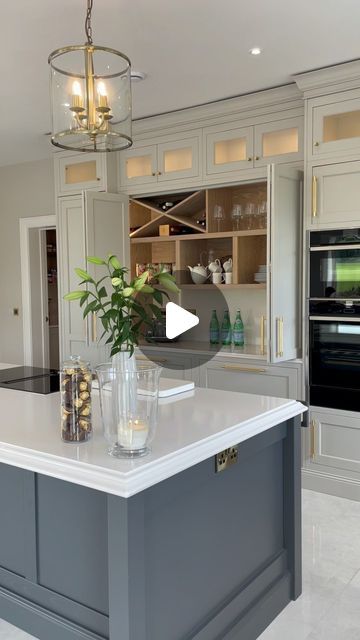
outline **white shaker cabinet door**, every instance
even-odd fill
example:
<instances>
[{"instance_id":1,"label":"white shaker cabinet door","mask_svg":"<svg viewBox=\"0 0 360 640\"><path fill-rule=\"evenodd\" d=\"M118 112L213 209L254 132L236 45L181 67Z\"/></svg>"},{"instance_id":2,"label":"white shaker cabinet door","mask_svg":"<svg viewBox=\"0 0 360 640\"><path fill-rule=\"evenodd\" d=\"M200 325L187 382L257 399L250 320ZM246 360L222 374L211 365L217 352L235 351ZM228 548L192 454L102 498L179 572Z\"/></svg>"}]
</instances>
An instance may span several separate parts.
<instances>
[{"instance_id":1,"label":"white shaker cabinet door","mask_svg":"<svg viewBox=\"0 0 360 640\"><path fill-rule=\"evenodd\" d=\"M321 166L313 168L310 219L308 223L309 228L328 228L352 226L358 226L360 217L359 213L360 201L360 161L354 161Z\"/></svg>"},{"instance_id":2,"label":"white shaker cabinet door","mask_svg":"<svg viewBox=\"0 0 360 640\"><path fill-rule=\"evenodd\" d=\"M59 198L58 215L58 225L60 237L60 301L61 313L62 359L67 358L71 355L79 355L94 366L108 357L108 349L98 342L102 332L100 322L92 315L83 320L83 312L78 301L68 302L63 300L64 293L78 289L79 279L75 272L76 266L85 269L98 280L104 272L103 268L92 265L86 261L87 256L96 256L105 258L110 253L115 254L123 265L129 266L129 240L128 197L119 194L87 192L80 196Z\"/></svg>"},{"instance_id":3,"label":"white shaker cabinet door","mask_svg":"<svg viewBox=\"0 0 360 640\"><path fill-rule=\"evenodd\" d=\"M270 165L268 180L268 202L270 203L268 219L268 250L270 273L269 285L267 291L268 317L270 321L268 328L268 337L270 362L274 363L294 359L299 356L300 326L300 296L301 290L299 272L300 225L302 202L302 172L279 165Z\"/></svg>"},{"instance_id":4,"label":"white shaker cabinet door","mask_svg":"<svg viewBox=\"0 0 360 640\"><path fill-rule=\"evenodd\" d=\"M122 266L130 268L129 216L128 197L122 194L115 194L87 192L85 198L86 223L85 227L86 237L86 255L99 257L106 259L109 254L116 255ZM88 319L89 346L97 347L99 339L103 332L101 321L97 319L96 314L92 313ZM87 262L87 270L96 281L106 274L103 266L98 266ZM105 282L106 287L109 294L109 286Z\"/></svg>"},{"instance_id":5,"label":"white shaker cabinet door","mask_svg":"<svg viewBox=\"0 0 360 640\"><path fill-rule=\"evenodd\" d=\"M58 203L59 262L59 269L60 273L59 282L61 337L61 351L62 359L66 359L71 355L82 354L88 340L88 323L83 319L83 315L78 301L68 302L63 300L63 296L70 291L78 289L79 279L74 270L77 267L85 269L86 263L85 214L82 195L70 197L59 198Z\"/></svg>"}]
</instances>

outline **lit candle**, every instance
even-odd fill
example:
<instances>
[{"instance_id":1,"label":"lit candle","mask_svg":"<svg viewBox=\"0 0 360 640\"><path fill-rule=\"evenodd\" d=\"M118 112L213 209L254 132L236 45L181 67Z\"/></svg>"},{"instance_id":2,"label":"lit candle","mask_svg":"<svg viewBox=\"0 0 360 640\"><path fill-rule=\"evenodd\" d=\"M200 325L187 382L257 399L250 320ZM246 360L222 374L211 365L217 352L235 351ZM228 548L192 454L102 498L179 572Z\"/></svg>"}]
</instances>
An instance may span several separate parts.
<instances>
[{"instance_id":1,"label":"lit candle","mask_svg":"<svg viewBox=\"0 0 360 640\"><path fill-rule=\"evenodd\" d=\"M99 107L103 107L108 108L108 100L106 92L106 88L104 82L100 81L97 85L97 89L99 102Z\"/></svg>"},{"instance_id":2,"label":"lit candle","mask_svg":"<svg viewBox=\"0 0 360 640\"><path fill-rule=\"evenodd\" d=\"M79 82L78 81L74 81L72 85L72 96L71 107L77 109L82 109L83 107L81 91L81 86Z\"/></svg>"},{"instance_id":3,"label":"lit candle","mask_svg":"<svg viewBox=\"0 0 360 640\"><path fill-rule=\"evenodd\" d=\"M145 446L148 436L149 428L147 423L139 419L130 420L118 423L118 445L131 449L141 449Z\"/></svg>"}]
</instances>

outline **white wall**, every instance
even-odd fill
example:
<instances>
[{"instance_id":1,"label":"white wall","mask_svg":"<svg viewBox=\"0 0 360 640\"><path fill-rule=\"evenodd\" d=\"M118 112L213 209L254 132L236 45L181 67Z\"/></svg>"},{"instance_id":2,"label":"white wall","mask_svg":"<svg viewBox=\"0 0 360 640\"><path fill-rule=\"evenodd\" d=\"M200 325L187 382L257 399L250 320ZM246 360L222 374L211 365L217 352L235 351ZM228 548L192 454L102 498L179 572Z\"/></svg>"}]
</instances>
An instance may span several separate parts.
<instances>
[{"instance_id":1,"label":"white wall","mask_svg":"<svg viewBox=\"0 0 360 640\"><path fill-rule=\"evenodd\" d=\"M0 362L23 364L22 310L20 260L19 218L46 215L51 215L55 213L55 204L53 170L53 163L51 158L44 160L4 167L0 167L0 329ZM19 308L20 316L15 316L11 313L13 308Z\"/></svg>"}]
</instances>

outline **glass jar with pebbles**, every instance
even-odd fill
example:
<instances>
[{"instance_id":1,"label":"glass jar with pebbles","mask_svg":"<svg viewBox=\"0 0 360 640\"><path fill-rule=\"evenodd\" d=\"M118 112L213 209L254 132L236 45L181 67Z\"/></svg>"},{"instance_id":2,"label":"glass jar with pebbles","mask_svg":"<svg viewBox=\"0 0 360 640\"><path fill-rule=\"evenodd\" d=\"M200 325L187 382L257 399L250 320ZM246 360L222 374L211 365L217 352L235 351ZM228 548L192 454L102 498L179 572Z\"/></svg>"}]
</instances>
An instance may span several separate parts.
<instances>
[{"instance_id":1,"label":"glass jar with pebbles","mask_svg":"<svg viewBox=\"0 0 360 640\"><path fill-rule=\"evenodd\" d=\"M92 374L89 364L80 360L80 356L71 356L70 360L64 362L61 368L60 375L61 405L61 436L63 441L76 443L87 441L91 436L92 432L91 409L91 396Z\"/></svg>"}]
</instances>

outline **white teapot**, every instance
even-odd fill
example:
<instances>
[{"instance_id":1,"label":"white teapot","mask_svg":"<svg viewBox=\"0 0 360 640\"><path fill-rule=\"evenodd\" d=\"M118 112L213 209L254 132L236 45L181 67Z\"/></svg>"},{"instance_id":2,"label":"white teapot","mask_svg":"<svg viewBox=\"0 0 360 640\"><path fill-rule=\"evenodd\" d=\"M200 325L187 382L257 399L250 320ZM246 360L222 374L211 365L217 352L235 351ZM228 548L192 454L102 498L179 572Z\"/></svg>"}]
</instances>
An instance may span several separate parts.
<instances>
[{"instance_id":1,"label":"white teapot","mask_svg":"<svg viewBox=\"0 0 360 640\"><path fill-rule=\"evenodd\" d=\"M189 266L187 267L189 268L191 277L195 285L196 284L202 284L206 281L208 277L208 273L206 267L205 267L199 263L199 264L193 267Z\"/></svg>"},{"instance_id":2,"label":"white teapot","mask_svg":"<svg viewBox=\"0 0 360 640\"><path fill-rule=\"evenodd\" d=\"M220 273L222 272L222 268L221 263L219 259L217 259L212 262L209 263L208 268L211 273Z\"/></svg>"},{"instance_id":3,"label":"white teapot","mask_svg":"<svg viewBox=\"0 0 360 640\"><path fill-rule=\"evenodd\" d=\"M228 260L223 263L223 268L225 272L232 272L233 262L231 256Z\"/></svg>"}]
</instances>

